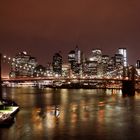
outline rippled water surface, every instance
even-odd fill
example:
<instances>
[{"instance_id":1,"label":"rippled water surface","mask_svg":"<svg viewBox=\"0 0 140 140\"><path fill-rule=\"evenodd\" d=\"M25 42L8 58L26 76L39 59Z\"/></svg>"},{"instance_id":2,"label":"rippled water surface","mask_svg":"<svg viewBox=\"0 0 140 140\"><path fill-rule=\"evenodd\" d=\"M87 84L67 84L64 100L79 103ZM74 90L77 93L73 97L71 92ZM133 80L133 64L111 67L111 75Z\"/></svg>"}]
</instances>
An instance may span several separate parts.
<instances>
[{"instance_id":1,"label":"rippled water surface","mask_svg":"<svg viewBox=\"0 0 140 140\"><path fill-rule=\"evenodd\" d=\"M15 123L11 127L7 128L0 128L0 140L55 140L53 139L60 140L73 140L77 139L86 140L90 139L99 140L128 140L130 139L135 140L140 138L140 93L136 93L135 97L122 97L121 91L117 90L109 90L93 89L89 90L85 89L48 89L26 88L3 88L3 98L10 99L14 100L20 107L20 111L17 113Z\"/></svg>"}]
</instances>

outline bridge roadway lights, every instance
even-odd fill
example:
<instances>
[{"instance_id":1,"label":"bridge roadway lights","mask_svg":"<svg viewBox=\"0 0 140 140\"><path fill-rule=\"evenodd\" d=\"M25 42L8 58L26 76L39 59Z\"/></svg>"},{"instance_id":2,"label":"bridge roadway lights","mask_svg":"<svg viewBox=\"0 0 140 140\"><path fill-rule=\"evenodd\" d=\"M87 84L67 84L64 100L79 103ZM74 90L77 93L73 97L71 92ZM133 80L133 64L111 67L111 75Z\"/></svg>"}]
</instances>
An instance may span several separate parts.
<instances>
[{"instance_id":1,"label":"bridge roadway lights","mask_svg":"<svg viewBox=\"0 0 140 140\"><path fill-rule=\"evenodd\" d=\"M127 95L130 96L134 96L135 94L135 82L132 80L123 80L122 83L122 92L123 96Z\"/></svg>"}]
</instances>

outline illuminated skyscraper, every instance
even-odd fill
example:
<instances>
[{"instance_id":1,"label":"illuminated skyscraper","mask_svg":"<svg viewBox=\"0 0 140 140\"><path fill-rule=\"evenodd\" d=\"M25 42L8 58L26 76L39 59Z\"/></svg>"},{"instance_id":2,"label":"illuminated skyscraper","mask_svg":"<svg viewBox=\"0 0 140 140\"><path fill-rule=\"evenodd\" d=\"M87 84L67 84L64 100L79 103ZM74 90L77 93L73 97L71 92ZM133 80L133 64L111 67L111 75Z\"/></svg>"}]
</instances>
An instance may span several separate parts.
<instances>
[{"instance_id":1,"label":"illuminated skyscraper","mask_svg":"<svg viewBox=\"0 0 140 140\"><path fill-rule=\"evenodd\" d=\"M75 51L76 62L79 64L81 64L82 57L81 56L81 50L77 47L79 46L76 46Z\"/></svg>"},{"instance_id":2,"label":"illuminated skyscraper","mask_svg":"<svg viewBox=\"0 0 140 140\"><path fill-rule=\"evenodd\" d=\"M83 74L86 76L95 76L96 75L97 77L97 64L98 66L97 61L86 60L83 66Z\"/></svg>"},{"instance_id":3,"label":"illuminated skyscraper","mask_svg":"<svg viewBox=\"0 0 140 140\"><path fill-rule=\"evenodd\" d=\"M115 63L114 65L115 61L114 63L114 57L113 57L109 58L109 60L107 70L109 72L114 70Z\"/></svg>"},{"instance_id":4,"label":"illuminated skyscraper","mask_svg":"<svg viewBox=\"0 0 140 140\"><path fill-rule=\"evenodd\" d=\"M137 60L136 64L136 68L139 69L140 69L140 60Z\"/></svg>"},{"instance_id":5,"label":"illuminated skyscraper","mask_svg":"<svg viewBox=\"0 0 140 140\"><path fill-rule=\"evenodd\" d=\"M108 55L102 55L102 62L103 74L105 74L107 72L109 64L109 59L110 59Z\"/></svg>"},{"instance_id":6,"label":"illuminated skyscraper","mask_svg":"<svg viewBox=\"0 0 140 140\"><path fill-rule=\"evenodd\" d=\"M127 52L126 48L119 48L118 51L119 54L123 55L123 66L125 66L126 68L127 64Z\"/></svg>"},{"instance_id":7,"label":"illuminated skyscraper","mask_svg":"<svg viewBox=\"0 0 140 140\"><path fill-rule=\"evenodd\" d=\"M75 62L76 60L76 55L74 50L73 50L69 52L68 57L68 62L71 63Z\"/></svg>"},{"instance_id":8,"label":"illuminated skyscraper","mask_svg":"<svg viewBox=\"0 0 140 140\"><path fill-rule=\"evenodd\" d=\"M102 59L102 53L101 49L93 49L92 52L92 57L90 57L91 62L92 61L96 61L98 64L101 63Z\"/></svg>"},{"instance_id":9,"label":"illuminated skyscraper","mask_svg":"<svg viewBox=\"0 0 140 140\"><path fill-rule=\"evenodd\" d=\"M102 64L101 66L102 60L102 53L101 49L93 49L92 52L92 56L88 58L90 59L86 62L88 71L88 75L94 76L97 75L95 76L99 75L98 76L102 74Z\"/></svg>"}]
</instances>

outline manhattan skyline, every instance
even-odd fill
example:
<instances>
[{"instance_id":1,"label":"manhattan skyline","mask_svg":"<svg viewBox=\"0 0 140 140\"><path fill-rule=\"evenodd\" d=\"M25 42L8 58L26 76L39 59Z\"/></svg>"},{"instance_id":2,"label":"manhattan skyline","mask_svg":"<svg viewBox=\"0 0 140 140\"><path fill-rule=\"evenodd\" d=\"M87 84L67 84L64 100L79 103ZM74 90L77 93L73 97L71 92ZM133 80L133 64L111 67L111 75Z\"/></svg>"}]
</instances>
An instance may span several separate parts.
<instances>
[{"instance_id":1,"label":"manhattan skyline","mask_svg":"<svg viewBox=\"0 0 140 140\"><path fill-rule=\"evenodd\" d=\"M52 62L52 57L56 52L61 51L65 62L67 59L67 55L69 51L74 49L77 44L79 47L85 54L90 55L92 49L97 48L101 48L104 54L108 54L111 56L116 53L117 48L125 47L128 52L128 62L134 65L137 59L139 59L139 51L140 42L139 38L140 34L140 30L139 26L140 24L139 11L140 2L137 0L132 1L124 0L113 1L111 0L104 1L104 0L75 0L46 1L42 0L40 1L34 0L26 1L9 0L5 1L2 1L0 7L1 22L0 25L0 52L7 55L11 56L15 56L15 54L22 51L26 51L33 56L35 56L41 64L45 65L48 62Z\"/></svg>"}]
</instances>

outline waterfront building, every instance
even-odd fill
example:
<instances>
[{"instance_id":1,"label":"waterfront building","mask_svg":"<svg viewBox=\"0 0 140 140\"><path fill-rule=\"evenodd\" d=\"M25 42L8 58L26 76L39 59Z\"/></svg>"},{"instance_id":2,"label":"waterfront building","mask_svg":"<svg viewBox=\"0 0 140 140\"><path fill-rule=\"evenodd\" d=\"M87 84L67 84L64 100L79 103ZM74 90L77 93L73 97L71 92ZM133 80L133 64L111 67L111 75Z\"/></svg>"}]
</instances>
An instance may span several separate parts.
<instances>
[{"instance_id":1,"label":"waterfront building","mask_svg":"<svg viewBox=\"0 0 140 140\"><path fill-rule=\"evenodd\" d=\"M31 57L31 56L26 53L28 52L21 52L19 53L14 57L12 62L11 65L11 70L9 75L11 76L9 77L26 77L30 76L29 77L33 76L34 70L37 65L37 61L35 57Z\"/></svg>"},{"instance_id":2,"label":"waterfront building","mask_svg":"<svg viewBox=\"0 0 140 140\"><path fill-rule=\"evenodd\" d=\"M45 76L50 77L54 76L53 75L53 71L52 64L51 63L47 63L46 68Z\"/></svg>"},{"instance_id":3,"label":"waterfront building","mask_svg":"<svg viewBox=\"0 0 140 140\"><path fill-rule=\"evenodd\" d=\"M39 65L35 67L34 71L34 75L32 76L37 77L41 77L46 76L46 68L44 66L40 65Z\"/></svg>"},{"instance_id":4,"label":"waterfront building","mask_svg":"<svg viewBox=\"0 0 140 140\"><path fill-rule=\"evenodd\" d=\"M58 76L62 75L62 55L61 57L60 53L55 53L53 57L53 59L52 66L54 75L60 75Z\"/></svg>"},{"instance_id":5,"label":"waterfront building","mask_svg":"<svg viewBox=\"0 0 140 140\"><path fill-rule=\"evenodd\" d=\"M71 77L72 73L71 72L71 68L69 64L63 64L62 67L62 76L68 78L66 77Z\"/></svg>"}]
</instances>

